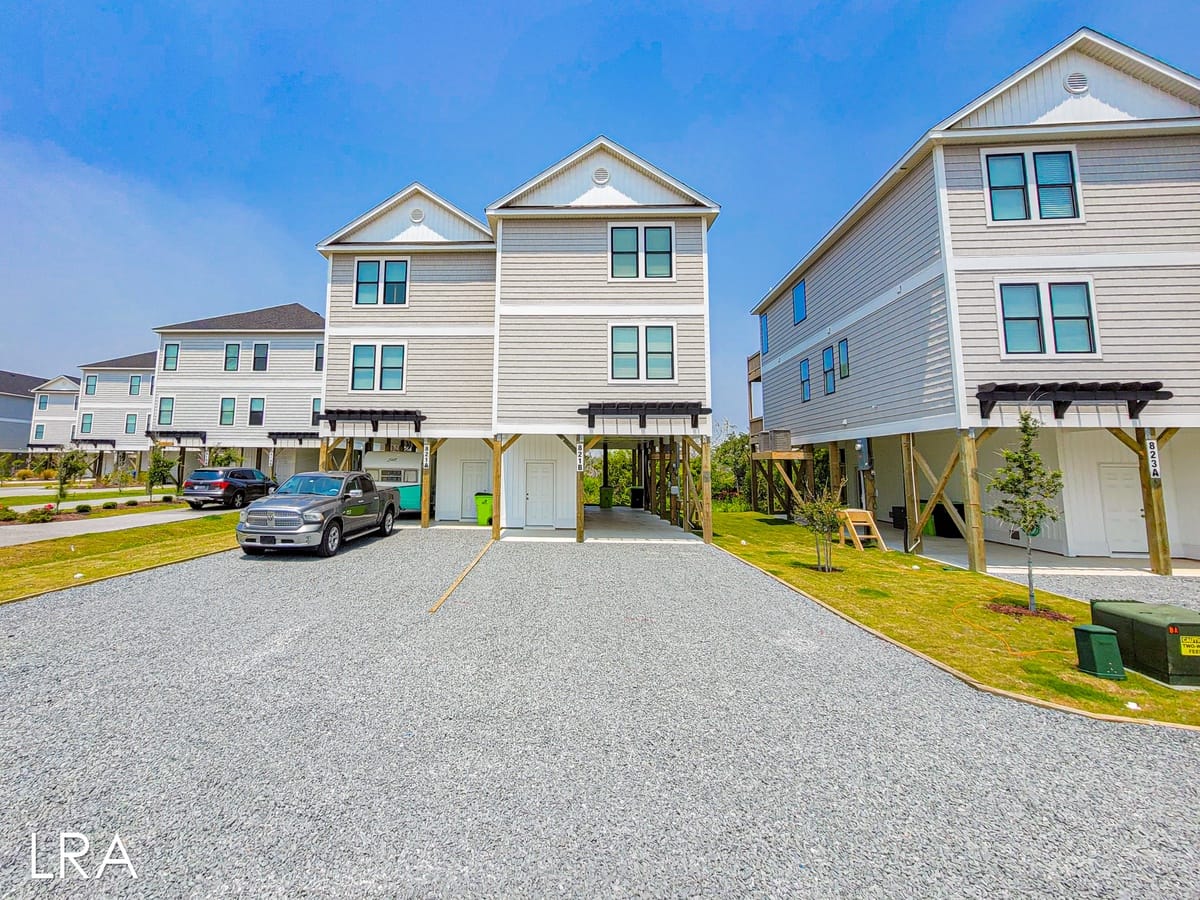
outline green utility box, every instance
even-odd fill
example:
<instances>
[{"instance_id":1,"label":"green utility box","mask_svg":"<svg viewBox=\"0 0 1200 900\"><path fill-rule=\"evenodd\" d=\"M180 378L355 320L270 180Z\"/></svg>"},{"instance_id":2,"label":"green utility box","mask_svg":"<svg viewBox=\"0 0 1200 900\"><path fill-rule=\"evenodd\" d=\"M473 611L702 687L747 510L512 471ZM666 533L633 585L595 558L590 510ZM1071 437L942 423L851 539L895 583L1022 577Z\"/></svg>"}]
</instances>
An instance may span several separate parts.
<instances>
[{"instance_id":1,"label":"green utility box","mask_svg":"<svg viewBox=\"0 0 1200 900\"><path fill-rule=\"evenodd\" d=\"M609 486L601 486L599 489L599 506L603 509L611 509L613 505L613 501L614 489Z\"/></svg>"},{"instance_id":2,"label":"green utility box","mask_svg":"<svg viewBox=\"0 0 1200 900\"><path fill-rule=\"evenodd\" d=\"M1200 686L1200 612L1173 605L1132 601L1092 600L1091 605L1093 623L1114 629L1124 663L1129 667L1169 685Z\"/></svg>"},{"instance_id":3,"label":"green utility box","mask_svg":"<svg viewBox=\"0 0 1200 900\"><path fill-rule=\"evenodd\" d=\"M1113 629L1094 624L1074 626L1075 637L1080 670L1098 677L1115 680L1122 680L1126 679L1116 633Z\"/></svg>"},{"instance_id":4,"label":"green utility box","mask_svg":"<svg viewBox=\"0 0 1200 900\"><path fill-rule=\"evenodd\" d=\"M479 492L474 495L477 517L477 524L482 525L488 525L492 523L493 513L493 495L488 492Z\"/></svg>"}]
</instances>

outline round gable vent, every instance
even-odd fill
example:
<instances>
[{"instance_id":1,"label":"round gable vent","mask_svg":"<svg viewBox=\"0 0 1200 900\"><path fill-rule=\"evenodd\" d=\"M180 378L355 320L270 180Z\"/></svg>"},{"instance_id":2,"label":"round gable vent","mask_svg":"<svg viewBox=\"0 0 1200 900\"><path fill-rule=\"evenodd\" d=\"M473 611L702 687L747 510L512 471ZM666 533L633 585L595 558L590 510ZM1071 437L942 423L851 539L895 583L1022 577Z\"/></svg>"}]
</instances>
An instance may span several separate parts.
<instances>
[{"instance_id":1,"label":"round gable vent","mask_svg":"<svg viewBox=\"0 0 1200 900\"><path fill-rule=\"evenodd\" d=\"M410 218L413 223L421 223L425 217L424 211L420 208L414 208L410 214Z\"/></svg>"},{"instance_id":2,"label":"round gable vent","mask_svg":"<svg viewBox=\"0 0 1200 900\"><path fill-rule=\"evenodd\" d=\"M593 173L592 177L593 183L599 186L607 184L610 180L610 173L608 169L604 167L598 167Z\"/></svg>"},{"instance_id":3,"label":"round gable vent","mask_svg":"<svg viewBox=\"0 0 1200 900\"><path fill-rule=\"evenodd\" d=\"M1067 92L1074 94L1082 94L1088 91L1089 85L1088 78L1086 74L1079 72L1075 72L1066 76L1064 80L1064 86Z\"/></svg>"}]
</instances>

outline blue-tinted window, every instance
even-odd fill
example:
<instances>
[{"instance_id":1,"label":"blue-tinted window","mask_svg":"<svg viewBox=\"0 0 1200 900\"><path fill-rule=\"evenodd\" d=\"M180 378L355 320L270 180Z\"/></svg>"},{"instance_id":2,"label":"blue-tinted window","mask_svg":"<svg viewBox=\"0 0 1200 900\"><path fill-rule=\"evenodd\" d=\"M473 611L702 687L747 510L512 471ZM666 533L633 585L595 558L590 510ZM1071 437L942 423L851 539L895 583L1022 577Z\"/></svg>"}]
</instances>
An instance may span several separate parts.
<instances>
[{"instance_id":1,"label":"blue-tinted window","mask_svg":"<svg viewBox=\"0 0 1200 900\"><path fill-rule=\"evenodd\" d=\"M1095 353L1095 339L1088 283L1061 283L1049 285L1051 311L1056 353Z\"/></svg>"},{"instance_id":2,"label":"blue-tinted window","mask_svg":"<svg viewBox=\"0 0 1200 900\"><path fill-rule=\"evenodd\" d=\"M320 416L322 409L322 402L321 398L312 398L312 404L311 423L314 428L320 425Z\"/></svg>"},{"instance_id":3,"label":"blue-tinted window","mask_svg":"<svg viewBox=\"0 0 1200 900\"><path fill-rule=\"evenodd\" d=\"M42 423L35 426L35 439L40 440L44 438L44 431L45 427Z\"/></svg>"},{"instance_id":4,"label":"blue-tinted window","mask_svg":"<svg viewBox=\"0 0 1200 900\"><path fill-rule=\"evenodd\" d=\"M379 262L363 260L357 263L356 272L356 282L355 303L359 305L377 304L378 300L379 278Z\"/></svg>"},{"instance_id":5,"label":"blue-tinted window","mask_svg":"<svg viewBox=\"0 0 1200 900\"><path fill-rule=\"evenodd\" d=\"M380 390L404 390L404 385L405 346L401 345L381 346L379 386Z\"/></svg>"},{"instance_id":6,"label":"blue-tinted window","mask_svg":"<svg viewBox=\"0 0 1200 900\"><path fill-rule=\"evenodd\" d=\"M675 377L674 364L673 326L646 326L645 331L646 353L646 379L651 380L670 380Z\"/></svg>"},{"instance_id":7,"label":"blue-tinted window","mask_svg":"<svg viewBox=\"0 0 1200 900\"><path fill-rule=\"evenodd\" d=\"M86 434L92 432L93 414L88 413L81 416L81 424L80 428L81 432Z\"/></svg>"},{"instance_id":8,"label":"blue-tinted window","mask_svg":"<svg viewBox=\"0 0 1200 900\"><path fill-rule=\"evenodd\" d=\"M163 350L163 371L177 371L179 351L179 344L175 343L169 343L164 345Z\"/></svg>"},{"instance_id":9,"label":"blue-tinted window","mask_svg":"<svg viewBox=\"0 0 1200 900\"><path fill-rule=\"evenodd\" d=\"M267 372L269 347L268 343L255 343L253 346L253 371L258 372Z\"/></svg>"},{"instance_id":10,"label":"blue-tinted window","mask_svg":"<svg viewBox=\"0 0 1200 900\"><path fill-rule=\"evenodd\" d=\"M141 375L130 375L129 395L136 396L140 395L141 381Z\"/></svg>"},{"instance_id":11,"label":"blue-tinted window","mask_svg":"<svg viewBox=\"0 0 1200 900\"><path fill-rule=\"evenodd\" d=\"M645 252L645 278L671 278L673 273L672 260L672 232L670 227L647 227L644 232Z\"/></svg>"},{"instance_id":12,"label":"blue-tinted window","mask_svg":"<svg viewBox=\"0 0 1200 900\"><path fill-rule=\"evenodd\" d=\"M95 395L97 386L97 376L93 375L87 375L85 381L85 395Z\"/></svg>"},{"instance_id":13,"label":"blue-tinted window","mask_svg":"<svg viewBox=\"0 0 1200 900\"><path fill-rule=\"evenodd\" d=\"M823 350L822 359L825 395L830 395L836 392L836 377L834 359L834 349L831 345Z\"/></svg>"},{"instance_id":14,"label":"blue-tinted window","mask_svg":"<svg viewBox=\"0 0 1200 900\"><path fill-rule=\"evenodd\" d=\"M1073 160L1070 151L1034 153L1033 156L1038 198L1039 214L1042 219L1063 219L1078 218Z\"/></svg>"},{"instance_id":15,"label":"blue-tinted window","mask_svg":"<svg viewBox=\"0 0 1200 900\"><path fill-rule=\"evenodd\" d=\"M1024 154L1011 154L993 155L987 157L988 182L993 220L998 221L1023 220L1030 218Z\"/></svg>"},{"instance_id":16,"label":"blue-tinted window","mask_svg":"<svg viewBox=\"0 0 1200 900\"><path fill-rule=\"evenodd\" d=\"M137 421L137 414L127 414L125 421L125 433L131 435L136 433Z\"/></svg>"},{"instance_id":17,"label":"blue-tinted window","mask_svg":"<svg viewBox=\"0 0 1200 900\"><path fill-rule=\"evenodd\" d=\"M1045 348L1039 288L1037 284L1010 284L1000 286L1005 349L1008 354L1045 353Z\"/></svg>"},{"instance_id":18,"label":"blue-tinted window","mask_svg":"<svg viewBox=\"0 0 1200 900\"><path fill-rule=\"evenodd\" d=\"M792 300L794 324L798 324L805 320L807 314L805 281L801 280L792 288Z\"/></svg>"},{"instance_id":19,"label":"blue-tinted window","mask_svg":"<svg viewBox=\"0 0 1200 900\"><path fill-rule=\"evenodd\" d=\"M611 231L611 278L637 278L639 273L639 240L637 227L613 227Z\"/></svg>"},{"instance_id":20,"label":"blue-tinted window","mask_svg":"<svg viewBox=\"0 0 1200 900\"><path fill-rule=\"evenodd\" d=\"M811 400L810 364L808 359L803 359L800 364L801 398L803 403Z\"/></svg>"},{"instance_id":21,"label":"blue-tinted window","mask_svg":"<svg viewBox=\"0 0 1200 900\"><path fill-rule=\"evenodd\" d=\"M265 402L265 398L251 398L249 405L248 425L255 426L260 426L264 424Z\"/></svg>"},{"instance_id":22,"label":"blue-tinted window","mask_svg":"<svg viewBox=\"0 0 1200 900\"><path fill-rule=\"evenodd\" d=\"M376 349L374 345L354 345L352 350L351 390L373 390L375 386L375 361Z\"/></svg>"},{"instance_id":23,"label":"blue-tinted window","mask_svg":"<svg viewBox=\"0 0 1200 900\"><path fill-rule=\"evenodd\" d=\"M38 396L38 410L46 410L48 407L48 395L43 394Z\"/></svg>"},{"instance_id":24,"label":"blue-tinted window","mask_svg":"<svg viewBox=\"0 0 1200 900\"><path fill-rule=\"evenodd\" d=\"M768 324L767 317L765 314L760 316L760 342L761 352L764 357L768 352Z\"/></svg>"},{"instance_id":25,"label":"blue-tinted window","mask_svg":"<svg viewBox=\"0 0 1200 900\"><path fill-rule=\"evenodd\" d=\"M174 402L173 398L167 397L160 397L159 401L157 423L161 425L171 426L173 419L173 406Z\"/></svg>"},{"instance_id":26,"label":"blue-tinted window","mask_svg":"<svg viewBox=\"0 0 1200 900\"><path fill-rule=\"evenodd\" d=\"M229 343L225 345L224 371L230 371L235 372L239 370L240 350L240 345L237 343Z\"/></svg>"},{"instance_id":27,"label":"blue-tinted window","mask_svg":"<svg viewBox=\"0 0 1200 900\"><path fill-rule=\"evenodd\" d=\"M235 421L236 398L222 398L220 402L220 413L219 424L223 426L233 426Z\"/></svg>"},{"instance_id":28,"label":"blue-tinted window","mask_svg":"<svg viewBox=\"0 0 1200 900\"><path fill-rule=\"evenodd\" d=\"M843 339L838 342L837 349L839 376L841 378L847 378L850 374L850 366L848 346L848 339Z\"/></svg>"},{"instance_id":29,"label":"blue-tinted window","mask_svg":"<svg viewBox=\"0 0 1200 900\"><path fill-rule=\"evenodd\" d=\"M384 285L383 304L388 305L405 305L407 298L407 261L401 260L385 261L384 268Z\"/></svg>"},{"instance_id":30,"label":"blue-tinted window","mask_svg":"<svg viewBox=\"0 0 1200 900\"><path fill-rule=\"evenodd\" d=\"M640 376L639 328L635 326L613 326L611 330L611 379L616 380L637 380Z\"/></svg>"}]
</instances>

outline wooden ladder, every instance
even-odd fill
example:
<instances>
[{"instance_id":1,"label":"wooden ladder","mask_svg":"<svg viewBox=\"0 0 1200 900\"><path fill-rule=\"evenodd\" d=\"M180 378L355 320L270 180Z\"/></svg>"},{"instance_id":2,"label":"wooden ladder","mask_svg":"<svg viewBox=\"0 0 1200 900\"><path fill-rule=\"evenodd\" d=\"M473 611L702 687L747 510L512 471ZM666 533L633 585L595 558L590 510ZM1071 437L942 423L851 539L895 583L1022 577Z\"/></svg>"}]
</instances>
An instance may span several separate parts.
<instances>
[{"instance_id":1,"label":"wooden ladder","mask_svg":"<svg viewBox=\"0 0 1200 900\"><path fill-rule=\"evenodd\" d=\"M878 530L873 514L869 510L849 508L838 511L838 515L840 523L839 540L842 546L846 545L847 537L857 550L863 550L863 540L874 540L878 548L885 551L888 549ZM859 528L866 529L860 532Z\"/></svg>"}]
</instances>

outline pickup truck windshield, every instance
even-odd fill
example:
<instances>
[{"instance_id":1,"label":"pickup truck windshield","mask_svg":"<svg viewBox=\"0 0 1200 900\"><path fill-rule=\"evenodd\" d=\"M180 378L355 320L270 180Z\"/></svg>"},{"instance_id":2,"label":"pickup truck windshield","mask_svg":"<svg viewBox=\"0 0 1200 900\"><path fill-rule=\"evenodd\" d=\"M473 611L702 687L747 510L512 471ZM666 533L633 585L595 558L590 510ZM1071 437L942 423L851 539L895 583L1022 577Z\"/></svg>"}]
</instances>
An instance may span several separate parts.
<instances>
[{"instance_id":1,"label":"pickup truck windshield","mask_svg":"<svg viewBox=\"0 0 1200 900\"><path fill-rule=\"evenodd\" d=\"M290 478L275 491L275 495L304 495L337 496L339 492L344 479L336 476L312 475L298 475Z\"/></svg>"}]
</instances>

